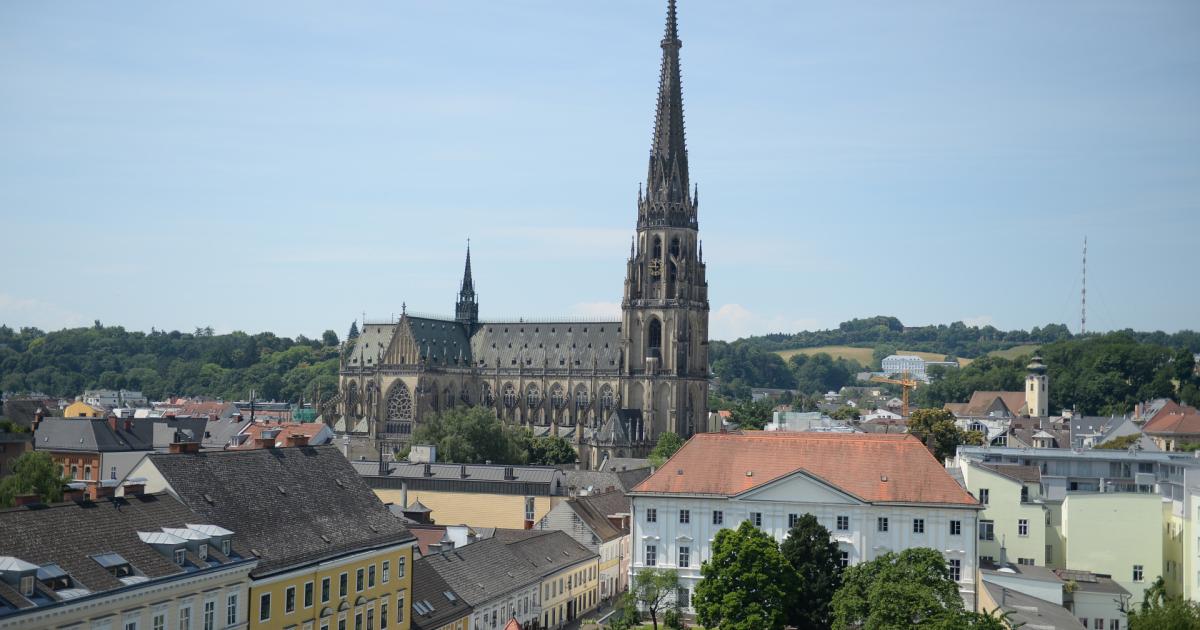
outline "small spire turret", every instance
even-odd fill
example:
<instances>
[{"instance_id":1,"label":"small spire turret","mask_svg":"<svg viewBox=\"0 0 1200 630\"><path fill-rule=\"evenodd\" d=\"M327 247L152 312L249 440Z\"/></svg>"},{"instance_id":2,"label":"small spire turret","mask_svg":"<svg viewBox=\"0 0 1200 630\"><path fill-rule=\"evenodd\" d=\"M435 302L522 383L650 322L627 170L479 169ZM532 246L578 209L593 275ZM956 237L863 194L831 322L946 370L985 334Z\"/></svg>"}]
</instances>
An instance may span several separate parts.
<instances>
[{"instance_id":1,"label":"small spire turret","mask_svg":"<svg viewBox=\"0 0 1200 630\"><path fill-rule=\"evenodd\" d=\"M464 273L456 307L456 321L465 327L468 337L474 332L474 328L478 321L478 306L477 297L474 289L471 265L470 249L468 240Z\"/></svg>"}]
</instances>

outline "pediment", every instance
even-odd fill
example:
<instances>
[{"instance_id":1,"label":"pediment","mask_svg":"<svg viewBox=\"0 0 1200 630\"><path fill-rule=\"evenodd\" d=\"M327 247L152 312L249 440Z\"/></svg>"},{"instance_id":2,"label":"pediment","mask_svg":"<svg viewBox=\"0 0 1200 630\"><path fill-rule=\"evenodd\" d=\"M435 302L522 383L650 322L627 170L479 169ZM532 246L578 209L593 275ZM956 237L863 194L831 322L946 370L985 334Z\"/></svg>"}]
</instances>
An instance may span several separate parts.
<instances>
[{"instance_id":1,"label":"pediment","mask_svg":"<svg viewBox=\"0 0 1200 630\"><path fill-rule=\"evenodd\" d=\"M857 505L865 502L852 495L803 470L798 470L761 486L749 490L735 497L739 501L753 501L799 503L824 503Z\"/></svg>"}]
</instances>

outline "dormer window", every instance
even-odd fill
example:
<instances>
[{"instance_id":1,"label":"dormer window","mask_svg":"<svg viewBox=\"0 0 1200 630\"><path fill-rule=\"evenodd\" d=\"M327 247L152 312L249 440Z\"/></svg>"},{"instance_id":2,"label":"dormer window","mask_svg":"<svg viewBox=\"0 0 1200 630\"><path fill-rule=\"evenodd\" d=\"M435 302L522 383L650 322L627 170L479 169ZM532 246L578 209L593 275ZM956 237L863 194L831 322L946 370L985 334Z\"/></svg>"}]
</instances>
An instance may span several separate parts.
<instances>
[{"instance_id":1,"label":"dormer window","mask_svg":"<svg viewBox=\"0 0 1200 630\"><path fill-rule=\"evenodd\" d=\"M35 577L31 575L21 577L20 582L20 590L21 594L27 597L31 597L34 593Z\"/></svg>"},{"instance_id":2,"label":"dormer window","mask_svg":"<svg viewBox=\"0 0 1200 630\"><path fill-rule=\"evenodd\" d=\"M221 541L221 550L223 555L230 556L231 554L231 541L227 539Z\"/></svg>"},{"instance_id":3,"label":"dormer window","mask_svg":"<svg viewBox=\"0 0 1200 630\"><path fill-rule=\"evenodd\" d=\"M186 563L186 550L181 548L174 550L174 560L177 565L182 566Z\"/></svg>"},{"instance_id":4,"label":"dormer window","mask_svg":"<svg viewBox=\"0 0 1200 630\"><path fill-rule=\"evenodd\" d=\"M119 554L110 552L93 556L93 559L104 568L113 576L119 579L129 577L135 575L130 563Z\"/></svg>"},{"instance_id":5,"label":"dormer window","mask_svg":"<svg viewBox=\"0 0 1200 630\"><path fill-rule=\"evenodd\" d=\"M198 548L198 557L202 560L207 560L208 556L208 545L202 542Z\"/></svg>"}]
</instances>

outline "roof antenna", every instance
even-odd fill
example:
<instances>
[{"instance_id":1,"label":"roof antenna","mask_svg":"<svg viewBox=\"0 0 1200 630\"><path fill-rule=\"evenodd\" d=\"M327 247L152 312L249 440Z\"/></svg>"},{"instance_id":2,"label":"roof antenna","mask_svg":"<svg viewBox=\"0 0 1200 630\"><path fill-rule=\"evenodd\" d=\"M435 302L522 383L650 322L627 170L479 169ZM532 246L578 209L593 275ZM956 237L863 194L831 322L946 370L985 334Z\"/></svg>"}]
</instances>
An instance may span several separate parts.
<instances>
[{"instance_id":1,"label":"roof antenna","mask_svg":"<svg viewBox=\"0 0 1200 630\"><path fill-rule=\"evenodd\" d=\"M1083 246L1082 271L1081 307L1081 316L1080 335L1086 334L1086 273L1087 251L1087 238L1085 234Z\"/></svg>"}]
</instances>

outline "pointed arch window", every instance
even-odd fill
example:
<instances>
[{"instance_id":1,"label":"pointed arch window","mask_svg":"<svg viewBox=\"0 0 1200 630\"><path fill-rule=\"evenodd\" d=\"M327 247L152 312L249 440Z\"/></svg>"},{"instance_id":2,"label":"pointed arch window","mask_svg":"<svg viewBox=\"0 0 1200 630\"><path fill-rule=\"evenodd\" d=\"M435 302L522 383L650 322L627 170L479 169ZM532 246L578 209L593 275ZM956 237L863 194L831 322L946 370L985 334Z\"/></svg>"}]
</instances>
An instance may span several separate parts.
<instances>
[{"instance_id":1,"label":"pointed arch window","mask_svg":"<svg viewBox=\"0 0 1200 630\"><path fill-rule=\"evenodd\" d=\"M611 411L614 406L614 395L611 386L606 384L601 388L600 395L600 402L602 409L606 412Z\"/></svg>"},{"instance_id":2,"label":"pointed arch window","mask_svg":"<svg viewBox=\"0 0 1200 630\"><path fill-rule=\"evenodd\" d=\"M386 400L387 414L385 422L385 432L390 433L406 434L411 433L411 428L413 417L413 398L407 386L402 381L398 381L390 387Z\"/></svg>"},{"instance_id":3,"label":"pointed arch window","mask_svg":"<svg viewBox=\"0 0 1200 630\"><path fill-rule=\"evenodd\" d=\"M511 409L515 407L517 398L514 386L510 383L506 383L502 391L502 398L505 407Z\"/></svg>"},{"instance_id":4,"label":"pointed arch window","mask_svg":"<svg viewBox=\"0 0 1200 630\"><path fill-rule=\"evenodd\" d=\"M656 318L652 318L648 327L647 347L652 351L661 349L662 343L662 325L660 320Z\"/></svg>"},{"instance_id":5,"label":"pointed arch window","mask_svg":"<svg viewBox=\"0 0 1200 630\"><path fill-rule=\"evenodd\" d=\"M553 408L557 410L562 409L566 403L566 398L562 386L556 383L552 387L550 393L550 401Z\"/></svg>"},{"instance_id":6,"label":"pointed arch window","mask_svg":"<svg viewBox=\"0 0 1200 630\"><path fill-rule=\"evenodd\" d=\"M526 400L527 408L536 408L539 406L541 399L540 391L536 384L530 384L526 390Z\"/></svg>"},{"instance_id":7,"label":"pointed arch window","mask_svg":"<svg viewBox=\"0 0 1200 630\"><path fill-rule=\"evenodd\" d=\"M484 382L481 386L481 401L490 406L495 403L495 397L490 383Z\"/></svg>"},{"instance_id":8,"label":"pointed arch window","mask_svg":"<svg viewBox=\"0 0 1200 630\"><path fill-rule=\"evenodd\" d=\"M575 391L575 404L577 408L582 409L588 407L589 403L589 394L586 385L579 385Z\"/></svg>"},{"instance_id":9,"label":"pointed arch window","mask_svg":"<svg viewBox=\"0 0 1200 630\"><path fill-rule=\"evenodd\" d=\"M360 401L360 397L358 385L356 381L351 381L348 390L346 400L347 410L347 414L357 418L362 418L362 411Z\"/></svg>"}]
</instances>

